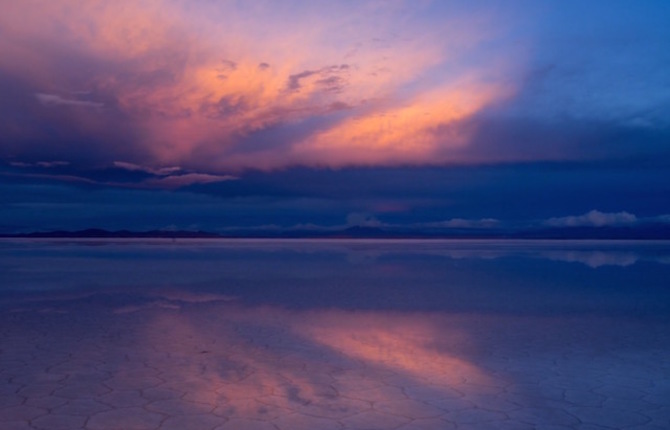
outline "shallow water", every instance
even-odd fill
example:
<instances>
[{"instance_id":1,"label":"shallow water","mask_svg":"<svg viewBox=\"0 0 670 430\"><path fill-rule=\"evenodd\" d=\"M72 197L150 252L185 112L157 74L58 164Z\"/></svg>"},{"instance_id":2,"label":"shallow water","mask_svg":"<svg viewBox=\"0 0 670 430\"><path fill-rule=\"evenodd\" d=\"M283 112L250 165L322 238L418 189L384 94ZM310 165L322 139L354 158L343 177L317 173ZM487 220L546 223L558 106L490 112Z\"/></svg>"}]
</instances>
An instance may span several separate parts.
<instances>
[{"instance_id":1,"label":"shallow water","mask_svg":"<svg viewBox=\"0 0 670 430\"><path fill-rule=\"evenodd\" d=\"M65 429L390 429L535 429L670 428L670 257L669 242L536 241L206 240L40 241L0 241L0 428Z\"/></svg>"}]
</instances>

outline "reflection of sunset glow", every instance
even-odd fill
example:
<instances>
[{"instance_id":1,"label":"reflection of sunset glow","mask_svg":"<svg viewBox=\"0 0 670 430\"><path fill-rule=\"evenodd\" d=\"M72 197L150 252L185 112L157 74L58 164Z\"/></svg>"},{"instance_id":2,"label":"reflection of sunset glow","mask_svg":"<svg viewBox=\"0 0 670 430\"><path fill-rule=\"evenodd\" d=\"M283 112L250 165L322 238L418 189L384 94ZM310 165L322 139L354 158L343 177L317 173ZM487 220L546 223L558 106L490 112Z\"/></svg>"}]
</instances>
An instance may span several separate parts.
<instances>
[{"instance_id":1,"label":"reflection of sunset glow","mask_svg":"<svg viewBox=\"0 0 670 430\"><path fill-rule=\"evenodd\" d=\"M207 300L185 302L209 308L196 313L183 309L170 309L155 303L144 309L135 309L136 315L152 315L141 328L140 340L147 355L141 359L160 367L170 376L161 387L183 394L184 401L193 402L195 409L242 422L271 421L276 424L287 421L289 429L300 419L318 419L312 425L318 426L319 420L341 420L353 425L361 420L385 420L382 414L397 409L395 420L401 421L418 417L436 419L451 409L471 405L461 396L476 396L478 387L486 384L487 376L474 365L456 355L454 348L467 344L467 339L457 330L450 330L446 320L439 316L419 313L320 311L297 312L268 307L260 308L239 308L212 296L209 304Z\"/></svg>"},{"instance_id":2,"label":"reflection of sunset glow","mask_svg":"<svg viewBox=\"0 0 670 430\"><path fill-rule=\"evenodd\" d=\"M299 325L295 330L305 333L312 340L349 357L363 360L371 365L384 367L400 372L424 382L437 380L457 384L462 382L463 378L484 380L481 371L466 361L455 356L453 352L446 349L447 344L452 344L462 336L457 331L449 329L445 322L430 318L431 315L382 313L356 313L350 314L332 311L314 315L309 324Z\"/></svg>"},{"instance_id":3,"label":"reflection of sunset glow","mask_svg":"<svg viewBox=\"0 0 670 430\"><path fill-rule=\"evenodd\" d=\"M619 403L621 393L642 393L650 402L616 409L632 423L649 423L646 413L656 411L664 398L651 389L664 370L656 359L659 349L640 348L640 354L631 354L631 346L657 344L668 324L641 324L639 320L592 316L545 316L407 311L288 310L274 305L243 306L226 295L174 290L151 290L146 294L109 294L22 303L25 307L2 313L3 375L7 380L0 412L0 424L20 421L41 428L53 428L52 422L85 422L89 429L145 428L274 429L371 429L520 428L528 425L540 427L561 422L572 428L580 422L602 423L603 414L591 411L608 410L608 395Z\"/></svg>"}]
</instances>

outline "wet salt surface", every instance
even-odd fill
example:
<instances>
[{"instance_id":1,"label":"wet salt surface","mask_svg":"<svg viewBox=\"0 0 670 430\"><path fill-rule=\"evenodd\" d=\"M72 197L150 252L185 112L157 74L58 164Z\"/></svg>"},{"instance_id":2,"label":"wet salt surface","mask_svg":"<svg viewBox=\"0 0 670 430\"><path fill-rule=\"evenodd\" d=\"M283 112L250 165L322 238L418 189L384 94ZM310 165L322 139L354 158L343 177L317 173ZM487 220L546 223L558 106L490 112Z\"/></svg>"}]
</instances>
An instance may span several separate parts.
<instances>
[{"instance_id":1,"label":"wet salt surface","mask_svg":"<svg viewBox=\"0 0 670 430\"><path fill-rule=\"evenodd\" d=\"M656 429L670 429L670 248L667 243L539 242L212 241L204 242L13 242L0 242L0 429Z\"/></svg>"}]
</instances>

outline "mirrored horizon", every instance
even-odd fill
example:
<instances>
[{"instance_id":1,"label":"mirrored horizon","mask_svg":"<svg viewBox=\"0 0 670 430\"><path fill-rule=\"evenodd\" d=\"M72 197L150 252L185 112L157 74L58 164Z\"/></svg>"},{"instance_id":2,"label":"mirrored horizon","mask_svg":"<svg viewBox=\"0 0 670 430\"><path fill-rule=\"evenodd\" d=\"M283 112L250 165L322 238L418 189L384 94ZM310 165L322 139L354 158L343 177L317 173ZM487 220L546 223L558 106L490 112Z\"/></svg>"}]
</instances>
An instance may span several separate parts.
<instances>
[{"instance_id":1,"label":"mirrored horizon","mask_svg":"<svg viewBox=\"0 0 670 430\"><path fill-rule=\"evenodd\" d=\"M0 240L1 284L0 296L34 298L72 294L136 294L159 295L166 291L221 295L248 305L277 305L293 308L319 308L560 313L569 312L643 314L659 316L670 309L670 293L665 280L670 279L670 241L531 241L509 240L310 240L247 239L167 240Z\"/></svg>"}]
</instances>

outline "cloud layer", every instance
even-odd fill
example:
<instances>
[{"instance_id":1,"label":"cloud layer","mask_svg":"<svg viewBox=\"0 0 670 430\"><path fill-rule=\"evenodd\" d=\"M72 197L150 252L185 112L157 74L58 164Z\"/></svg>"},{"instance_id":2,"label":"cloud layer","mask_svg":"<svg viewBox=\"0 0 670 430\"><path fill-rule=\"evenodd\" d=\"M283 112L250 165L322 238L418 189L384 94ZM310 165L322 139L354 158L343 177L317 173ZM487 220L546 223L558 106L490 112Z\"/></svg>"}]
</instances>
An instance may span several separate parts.
<instances>
[{"instance_id":1,"label":"cloud layer","mask_svg":"<svg viewBox=\"0 0 670 430\"><path fill-rule=\"evenodd\" d=\"M190 2L174 0L95 2L76 0L28 1L3 4L0 19L3 36L0 40L0 88L8 95L0 105L4 119L1 125L0 157L22 163L39 156L88 163L126 162L152 169L176 165L210 173L251 168L274 169L298 164L311 166L384 165L439 163L457 159L455 150L467 145L476 129L471 121L479 112L514 95L523 48L490 49L489 44L508 35L506 25L496 24L490 9L449 7L439 4L407 2L248 2Z\"/></svg>"}]
</instances>

